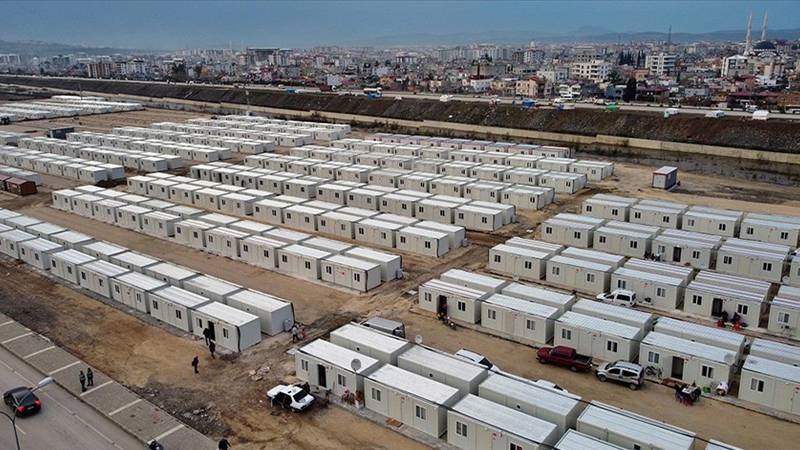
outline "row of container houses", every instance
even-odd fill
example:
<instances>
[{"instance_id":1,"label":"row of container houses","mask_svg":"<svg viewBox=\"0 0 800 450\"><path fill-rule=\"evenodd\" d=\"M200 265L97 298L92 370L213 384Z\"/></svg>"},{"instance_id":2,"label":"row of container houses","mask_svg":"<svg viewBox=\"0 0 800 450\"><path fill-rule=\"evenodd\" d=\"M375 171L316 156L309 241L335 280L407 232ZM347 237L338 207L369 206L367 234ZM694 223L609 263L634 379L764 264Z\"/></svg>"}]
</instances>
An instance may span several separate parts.
<instances>
[{"instance_id":1,"label":"row of container houses","mask_svg":"<svg viewBox=\"0 0 800 450\"><path fill-rule=\"evenodd\" d=\"M45 174L82 181L87 183L96 184L104 182L121 180L125 178L124 167L120 165L104 163L85 159L47 153L36 150L21 149L17 147L3 146L0 150L0 163L25 170L13 173L14 177L32 181L38 185L42 183L40 174Z\"/></svg>"}]
</instances>

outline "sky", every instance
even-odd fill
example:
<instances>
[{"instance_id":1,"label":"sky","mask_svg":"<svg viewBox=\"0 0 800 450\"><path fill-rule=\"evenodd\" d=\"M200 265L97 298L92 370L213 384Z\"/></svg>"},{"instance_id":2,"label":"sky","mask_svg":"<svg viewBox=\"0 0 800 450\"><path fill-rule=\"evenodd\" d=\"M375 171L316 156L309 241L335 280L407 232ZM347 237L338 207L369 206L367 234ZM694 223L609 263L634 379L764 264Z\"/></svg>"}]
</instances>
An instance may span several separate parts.
<instances>
[{"instance_id":1,"label":"sky","mask_svg":"<svg viewBox=\"0 0 800 450\"><path fill-rule=\"evenodd\" d=\"M29 1L3 1L0 5L0 41L36 40L55 43L142 49L219 48L251 46L304 47L319 45L369 45L406 42L460 40L466 43L511 32L517 37L530 32L531 38L547 35L569 35L577 30L620 33L642 31L665 31L671 25L674 32L701 32L738 29L745 30L748 13L754 13L754 30L760 30L762 12L769 11L769 29L800 28L800 1L740 1L726 0L708 1L638 0L620 1L393 1L389 0L335 1L137 1Z\"/></svg>"}]
</instances>

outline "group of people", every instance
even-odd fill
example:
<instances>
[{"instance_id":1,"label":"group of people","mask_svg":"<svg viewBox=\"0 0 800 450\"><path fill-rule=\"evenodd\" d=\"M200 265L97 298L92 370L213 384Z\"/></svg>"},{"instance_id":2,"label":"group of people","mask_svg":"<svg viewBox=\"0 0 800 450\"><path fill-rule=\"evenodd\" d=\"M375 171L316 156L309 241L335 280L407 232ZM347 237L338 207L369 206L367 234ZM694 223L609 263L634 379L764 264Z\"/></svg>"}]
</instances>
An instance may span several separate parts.
<instances>
[{"instance_id":1,"label":"group of people","mask_svg":"<svg viewBox=\"0 0 800 450\"><path fill-rule=\"evenodd\" d=\"M215 359L215 355L216 345L211 334L211 330L209 328L205 328L202 333L204 337L204 341L208 348L212 359ZM195 355L191 362L195 374L199 373L198 366L199 368L199 356Z\"/></svg>"},{"instance_id":2,"label":"group of people","mask_svg":"<svg viewBox=\"0 0 800 450\"><path fill-rule=\"evenodd\" d=\"M701 393L701 389L694 382L690 385L683 383L676 383L675 388L675 399L682 404L689 406L693 405L700 397Z\"/></svg>"},{"instance_id":3,"label":"group of people","mask_svg":"<svg viewBox=\"0 0 800 450\"><path fill-rule=\"evenodd\" d=\"M740 331L742 328L748 326L743 320L741 316L738 312L734 312L733 316L729 319L729 315L727 311L723 311L719 319L718 318L717 326L721 328L725 328L727 322L731 322L731 326L734 331Z\"/></svg>"},{"instance_id":4,"label":"group of people","mask_svg":"<svg viewBox=\"0 0 800 450\"><path fill-rule=\"evenodd\" d=\"M87 388L94 386L94 374L91 368L87 366L86 373L82 370L80 370L79 375L79 380L81 387L81 392L86 392Z\"/></svg>"}]
</instances>

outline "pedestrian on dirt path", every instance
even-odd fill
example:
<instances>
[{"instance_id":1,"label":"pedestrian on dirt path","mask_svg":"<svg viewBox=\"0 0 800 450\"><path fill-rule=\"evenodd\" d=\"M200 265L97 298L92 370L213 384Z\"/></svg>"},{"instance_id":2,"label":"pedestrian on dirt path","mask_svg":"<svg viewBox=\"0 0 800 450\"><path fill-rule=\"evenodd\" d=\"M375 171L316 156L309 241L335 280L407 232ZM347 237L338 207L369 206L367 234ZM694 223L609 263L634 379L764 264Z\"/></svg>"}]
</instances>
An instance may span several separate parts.
<instances>
[{"instance_id":1,"label":"pedestrian on dirt path","mask_svg":"<svg viewBox=\"0 0 800 450\"><path fill-rule=\"evenodd\" d=\"M82 369L79 374L79 381L81 386L81 390L82 392L86 392L86 377Z\"/></svg>"},{"instance_id":2,"label":"pedestrian on dirt path","mask_svg":"<svg viewBox=\"0 0 800 450\"><path fill-rule=\"evenodd\" d=\"M228 440L224 438L220 440L218 444L218 450L227 450L231 448L232 447Z\"/></svg>"},{"instance_id":3,"label":"pedestrian on dirt path","mask_svg":"<svg viewBox=\"0 0 800 450\"><path fill-rule=\"evenodd\" d=\"M210 341L209 345L208 346L212 359L215 359L215 349L216 347L214 341Z\"/></svg>"},{"instance_id":4,"label":"pedestrian on dirt path","mask_svg":"<svg viewBox=\"0 0 800 450\"><path fill-rule=\"evenodd\" d=\"M204 328L202 332L205 342L206 345L209 345L210 331L210 329L208 328Z\"/></svg>"},{"instance_id":5,"label":"pedestrian on dirt path","mask_svg":"<svg viewBox=\"0 0 800 450\"><path fill-rule=\"evenodd\" d=\"M194 373L197 374L199 373L198 369L199 361L199 357L197 356L195 356L192 360L191 364L194 370Z\"/></svg>"},{"instance_id":6,"label":"pedestrian on dirt path","mask_svg":"<svg viewBox=\"0 0 800 450\"><path fill-rule=\"evenodd\" d=\"M94 386L94 375L92 370L90 367L88 368L87 369L86 375L87 379L87 386Z\"/></svg>"},{"instance_id":7,"label":"pedestrian on dirt path","mask_svg":"<svg viewBox=\"0 0 800 450\"><path fill-rule=\"evenodd\" d=\"M292 343L296 343L299 339L298 340L299 329L297 325L298 324L293 324L292 328L291 329L292 339Z\"/></svg>"}]
</instances>

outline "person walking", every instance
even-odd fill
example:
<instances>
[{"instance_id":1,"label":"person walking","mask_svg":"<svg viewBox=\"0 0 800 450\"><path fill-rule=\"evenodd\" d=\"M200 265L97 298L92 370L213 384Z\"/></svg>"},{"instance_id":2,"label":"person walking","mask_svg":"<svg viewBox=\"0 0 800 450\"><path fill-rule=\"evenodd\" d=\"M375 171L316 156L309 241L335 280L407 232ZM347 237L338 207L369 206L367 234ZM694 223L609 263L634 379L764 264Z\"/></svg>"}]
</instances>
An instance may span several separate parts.
<instances>
[{"instance_id":1,"label":"person walking","mask_svg":"<svg viewBox=\"0 0 800 450\"><path fill-rule=\"evenodd\" d=\"M198 369L199 361L199 357L197 356L195 356L192 360L191 364L194 370L194 373L197 374L199 373Z\"/></svg>"},{"instance_id":2,"label":"person walking","mask_svg":"<svg viewBox=\"0 0 800 450\"><path fill-rule=\"evenodd\" d=\"M92 387L90 386L94 386L94 375L92 370L89 366L89 368L87 368L86 376L87 380L87 386Z\"/></svg>"},{"instance_id":3,"label":"person walking","mask_svg":"<svg viewBox=\"0 0 800 450\"><path fill-rule=\"evenodd\" d=\"M220 440L218 444L218 450L229 450L231 447L231 445L227 439L224 438Z\"/></svg>"},{"instance_id":4,"label":"person walking","mask_svg":"<svg viewBox=\"0 0 800 450\"><path fill-rule=\"evenodd\" d=\"M206 345L209 345L210 329L208 328L204 328L202 332L205 342Z\"/></svg>"},{"instance_id":5,"label":"person walking","mask_svg":"<svg viewBox=\"0 0 800 450\"><path fill-rule=\"evenodd\" d=\"M299 329L296 323L292 326L291 330L292 338L292 343L296 343L299 339L298 340Z\"/></svg>"},{"instance_id":6,"label":"person walking","mask_svg":"<svg viewBox=\"0 0 800 450\"><path fill-rule=\"evenodd\" d=\"M209 345L208 346L212 359L215 359L215 346L216 348L214 341L210 341Z\"/></svg>"},{"instance_id":7,"label":"person walking","mask_svg":"<svg viewBox=\"0 0 800 450\"><path fill-rule=\"evenodd\" d=\"M79 380L81 387L81 392L86 392L86 377L82 369L79 374Z\"/></svg>"}]
</instances>

